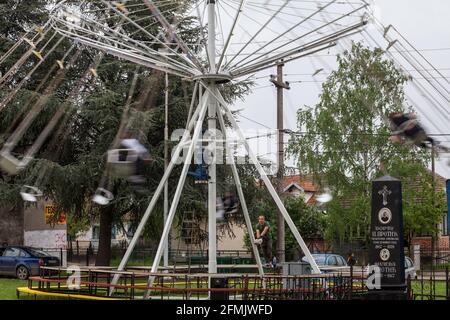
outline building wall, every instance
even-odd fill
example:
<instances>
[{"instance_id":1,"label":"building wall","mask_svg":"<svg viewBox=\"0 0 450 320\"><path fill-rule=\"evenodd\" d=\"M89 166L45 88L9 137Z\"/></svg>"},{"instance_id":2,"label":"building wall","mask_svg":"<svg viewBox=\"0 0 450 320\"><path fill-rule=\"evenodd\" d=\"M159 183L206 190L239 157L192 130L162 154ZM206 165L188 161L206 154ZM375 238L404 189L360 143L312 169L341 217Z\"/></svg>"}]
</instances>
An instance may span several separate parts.
<instances>
[{"instance_id":1,"label":"building wall","mask_svg":"<svg viewBox=\"0 0 450 320\"><path fill-rule=\"evenodd\" d=\"M247 250L244 241L246 232L246 228L241 226L233 225L232 227L232 231L234 234L234 238L226 234L219 239L217 247L219 251L236 251ZM208 247L207 242L203 244L203 248L199 245L190 245L185 243L184 239L180 235L182 230L178 227L173 227L171 233L171 237L170 246L172 250L180 250L184 251L195 250L203 250L207 251ZM202 224L204 229L205 223Z\"/></svg>"},{"instance_id":2,"label":"building wall","mask_svg":"<svg viewBox=\"0 0 450 320\"><path fill-rule=\"evenodd\" d=\"M94 224L86 232L82 232L77 235L75 241L79 241L78 245L82 248L85 249L91 246L95 251L98 247L99 241L99 224ZM130 240L121 228L113 228L111 242L111 246L118 246L125 242L129 243ZM128 229L130 224L124 222L124 227Z\"/></svg>"},{"instance_id":3,"label":"building wall","mask_svg":"<svg viewBox=\"0 0 450 320\"><path fill-rule=\"evenodd\" d=\"M411 240L411 246L420 245L421 249L427 250L431 250L432 246L432 238L430 237L416 237ZM449 237L450 236L441 236L439 239L439 248L450 248Z\"/></svg>"},{"instance_id":4,"label":"building wall","mask_svg":"<svg viewBox=\"0 0 450 320\"><path fill-rule=\"evenodd\" d=\"M0 207L0 245L6 244L13 245L23 245L24 241L23 224L24 226L24 216L23 207L19 206L14 208L10 207Z\"/></svg>"},{"instance_id":5,"label":"building wall","mask_svg":"<svg viewBox=\"0 0 450 320\"><path fill-rule=\"evenodd\" d=\"M222 238L218 241L218 250L225 250L229 251L238 250L246 250L244 240L246 232L246 228L244 228L241 226L234 226L232 229L235 236L235 238L232 238L228 236L226 236Z\"/></svg>"},{"instance_id":6,"label":"building wall","mask_svg":"<svg viewBox=\"0 0 450 320\"><path fill-rule=\"evenodd\" d=\"M53 213L53 203L50 201L41 201L35 204L29 204L24 211L24 224L23 229L24 241L24 245L36 248L40 248L44 250L48 253L62 259L62 265L67 266L67 254L65 249L67 248L67 227L64 219L59 222L55 223L51 220L49 220L45 217L51 217L45 213Z\"/></svg>"}]
</instances>

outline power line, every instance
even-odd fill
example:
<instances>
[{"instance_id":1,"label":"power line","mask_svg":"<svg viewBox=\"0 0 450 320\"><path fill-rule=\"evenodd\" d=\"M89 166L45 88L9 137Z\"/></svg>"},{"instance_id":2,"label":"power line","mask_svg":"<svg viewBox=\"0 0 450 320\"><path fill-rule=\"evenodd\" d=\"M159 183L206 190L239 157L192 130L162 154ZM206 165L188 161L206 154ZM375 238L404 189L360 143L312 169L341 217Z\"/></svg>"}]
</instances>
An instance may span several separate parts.
<instances>
[{"instance_id":1,"label":"power line","mask_svg":"<svg viewBox=\"0 0 450 320\"><path fill-rule=\"evenodd\" d=\"M343 136L341 137L348 136L381 136L390 137L392 134L377 133L371 132L364 132L352 133L340 134L325 132L317 132L297 131L293 131L289 129L283 129L284 133L290 135L328 135ZM253 123L260 125L273 132L268 134L250 137L246 139L252 139L263 138L271 136L276 135L279 130L271 128L268 126L261 123L257 121L242 115L238 115L241 117ZM450 132L448 133L430 133L426 135L434 137L450 137Z\"/></svg>"}]
</instances>

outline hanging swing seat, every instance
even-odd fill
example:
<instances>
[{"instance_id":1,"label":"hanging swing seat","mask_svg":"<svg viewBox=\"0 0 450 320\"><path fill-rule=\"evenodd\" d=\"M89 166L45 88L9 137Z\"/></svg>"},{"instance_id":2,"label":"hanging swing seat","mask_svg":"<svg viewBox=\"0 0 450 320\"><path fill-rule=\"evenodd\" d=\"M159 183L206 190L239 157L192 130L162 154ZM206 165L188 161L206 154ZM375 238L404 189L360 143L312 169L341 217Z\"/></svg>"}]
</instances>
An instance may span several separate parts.
<instances>
[{"instance_id":1,"label":"hanging swing seat","mask_svg":"<svg viewBox=\"0 0 450 320\"><path fill-rule=\"evenodd\" d=\"M103 188L98 188L92 200L93 202L98 204L104 206L108 205L114 198L114 195L109 191Z\"/></svg>"},{"instance_id":2,"label":"hanging swing seat","mask_svg":"<svg viewBox=\"0 0 450 320\"><path fill-rule=\"evenodd\" d=\"M25 161L20 161L15 157L8 152L2 152L4 153L0 153L0 169L1 169L10 175L16 175L26 167L26 163L23 162Z\"/></svg>"},{"instance_id":3,"label":"hanging swing seat","mask_svg":"<svg viewBox=\"0 0 450 320\"><path fill-rule=\"evenodd\" d=\"M23 200L27 202L37 202L39 198L43 196L43 192L39 189L36 187L25 185L21 188L20 194Z\"/></svg>"},{"instance_id":4,"label":"hanging swing seat","mask_svg":"<svg viewBox=\"0 0 450 320\"><path fill-rule=\"evenodd\" d=\"M323 204L331 202L333 200L333 196L329 193L323 193L325 194L318 195L316 198L316 199L318 202Z\"/></svg>"},{"instance_id":5,"label":"hanging swing seat","mask_svg":"<svg viewBox=\"0 0 450 320\"><path fill-rule=\"evenodd\" d=\"M226 213L225 209L224 204L221 197L217 197L216 200L216 219L218 222L222 222L225 221L225 213Z\"/></svg>"},{"instance_id":6,"label":"hanging swing seat","mask_svg":"<svg viewBox=\"0 0 450 320\"><path fill-rule=\"evenodd\" d=\"M138 158L136 151L129 149L117 149L108 151L108 156L107 160L110 167L111 173L113 176L120 177L128 177L134 175L136 171L136 162Z\"/></svg>"},{"instance_id":7,"label":"hanging swing seat","mask_svg":"<svg viewBox=\"0 0 450 320\"><path fill-rule=\"evenodd\" d=\"M259 239L255 239L254 243L257 245L262 245L263 239L261 238Z\"/></svg>"},{"instance_id":8,"label":"hanging swing seat","mask_svg":"<svg viewBox=\"0 0 450 320\"><path fill-rule=\"evenodd\" d=\"M233 206L229 207L226 212L228 215L232 215L237 213L238 211L238 207L239 207L238 203L234 203L236 204L233 204Z\"/></svg>"},{"instance_id":9,"label":"hanging swing seat","mask_svg":"<svg viewBox=\"0 0 450 320\"><path fill-rule=\"evenodd\" d=\"M207 170L201 165L199 165L193 173L192 171L188 172L188 175L194 177L195 181L193 182L196 184L208 184L209 180L209 175L208 177Z\"/></svg>"}]
</instances>

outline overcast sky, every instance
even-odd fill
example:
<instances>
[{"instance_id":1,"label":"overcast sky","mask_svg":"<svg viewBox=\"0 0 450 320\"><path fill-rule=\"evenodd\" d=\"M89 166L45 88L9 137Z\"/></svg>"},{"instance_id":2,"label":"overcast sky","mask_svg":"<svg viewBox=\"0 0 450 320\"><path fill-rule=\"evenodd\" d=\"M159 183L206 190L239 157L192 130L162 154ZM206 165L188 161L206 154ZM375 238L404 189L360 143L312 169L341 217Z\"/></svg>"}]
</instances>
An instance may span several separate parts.
<instances>
[{"instance_id":1,"label":"overcast sky","mask_svg":"<svg viewBox=\"0 0 450 320\"><path fill-rule=\"evenodd\" d=\"M450 77L450 1L446 0L374 0L379 9L375 11L384 25L392 24L436 67L442 72L445 77ZM340 47L328 52L324 52L312 58L304 58L300 61L287 64L285 68L285 74L311 74L321 68L325 68L324 72L314 78L310 75L289 75L284 79L292 82L299 81L303 82L292 84L292 90L285 92L285 128L296 130L295 112L303 105L313 105L318 102L321 83L325 79L331 68L335 68L335 50L342 51ZM268 78L258 80L257 89L243 101L237 102L233 109L243 109L242 115L260 123L260 125L240 117L241 127L248 130L257 129L276 128L276 99L275 88L271 87ZM408 87L407 91L414 103L419 105L421 119L428 130L433 133L450 133L450 127L436 108L427 103L413 87ZM267 147L268 142L264 139L252 140L252 146L257 149L257 153L275 160L275 138L269 143L271 147ZM450 166L447 165L450 155L443 155L441 160L437 165L437 172L447 178L450 178ZM276 70L270 70L261 73L262 76L276 73ZM439 137L438 140L445 141L450 141L450 137ZM441 79L450 91L450 86L446 81L450 79ZM444 106L449 114L450 106L447 102ZM421 74L414 73L419 79ZM293 161L289 161L289 165L293 165ZM422 79L418 81L426 81Z\"/></svg>"}]
</instances>

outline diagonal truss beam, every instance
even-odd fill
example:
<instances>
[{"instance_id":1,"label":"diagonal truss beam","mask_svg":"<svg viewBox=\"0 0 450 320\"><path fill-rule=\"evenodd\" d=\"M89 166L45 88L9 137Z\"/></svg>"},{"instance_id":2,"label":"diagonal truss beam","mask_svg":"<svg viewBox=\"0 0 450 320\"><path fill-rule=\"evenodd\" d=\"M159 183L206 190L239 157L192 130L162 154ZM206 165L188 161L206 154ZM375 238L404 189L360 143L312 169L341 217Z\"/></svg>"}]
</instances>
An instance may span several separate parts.
<instances>
[{"instance_id":1,"label":"diagonal truss beam","mask_svg":"<svg viewBox=\"0 0 450 320\"><path fill-rule=\"evenodd\" d=\"M184 41L177 35L175 31L165 17L161 13L159 9L152 0L142 0L147 6L154 15L154 16L167 31L173 40L178 44L181 49L187 56L200 70L204 71L204 67L197 58L188 47Z\"/></svg>"},{"instance_id":2,"label":"diagonal truss beam","mask_svg":"<svg viewBox=\"0 0 450 320\"><path fill-rule=\"evenodd\" d=\"M121 261L117 270L122 271L124 270L138 241L144 230L145 226L153 211L166 183L168 180L174 167L181 155L184 146L188 143L190 138L189 134L194 127L195 122L197 121L202 112L206 112L206 106L200 107L200 104L196 109L191 119L187 129L180 142L173 153L173 156L153 196L151 201L140 222L126 251L124 256ZM120 278L120 274L115 274L111 283L112 286L108 295L112 295L115 286L118 282ZM201 100L207 100L210 94L205 93ZM193 100L197 97L193 96Z\"/></svg>"},{"instance_id":3,"label":"diagonal truss beam","mask_svg":"<svg viewBox=\"0 0 450 320\"><path fill-rule=\"evenodd\" d=\"M206 85L202 85L213 97L215 97L225 112L229 121L230 121L232 128L238 135L244 145L251 160L258 171L260 176L280 211L283 215L286 222L301 248L312 268L314 273L318 274L322 273L310 252L306 244L300 234L295 224L284 206L284 205L259 161L250 147L248 142L229 109L227 104L221 94L215 95Z\"/></svg>"},{"instance_id":4,"label":"diagonal truss beam","mask_svg":"<svg viewBox=\"0 0 450 320\"><path fill-rule=\"evenodd\" d=\"M220 72L222 69L222 65L224 61L224 59L228 51L229 47L231 43L231 39L233 38L235 30L237 26L247 0L241 0L241 2L234 20L229 34L227 39L222 53L218 64L217 69Z\"/></svg>"}]
</instances>

